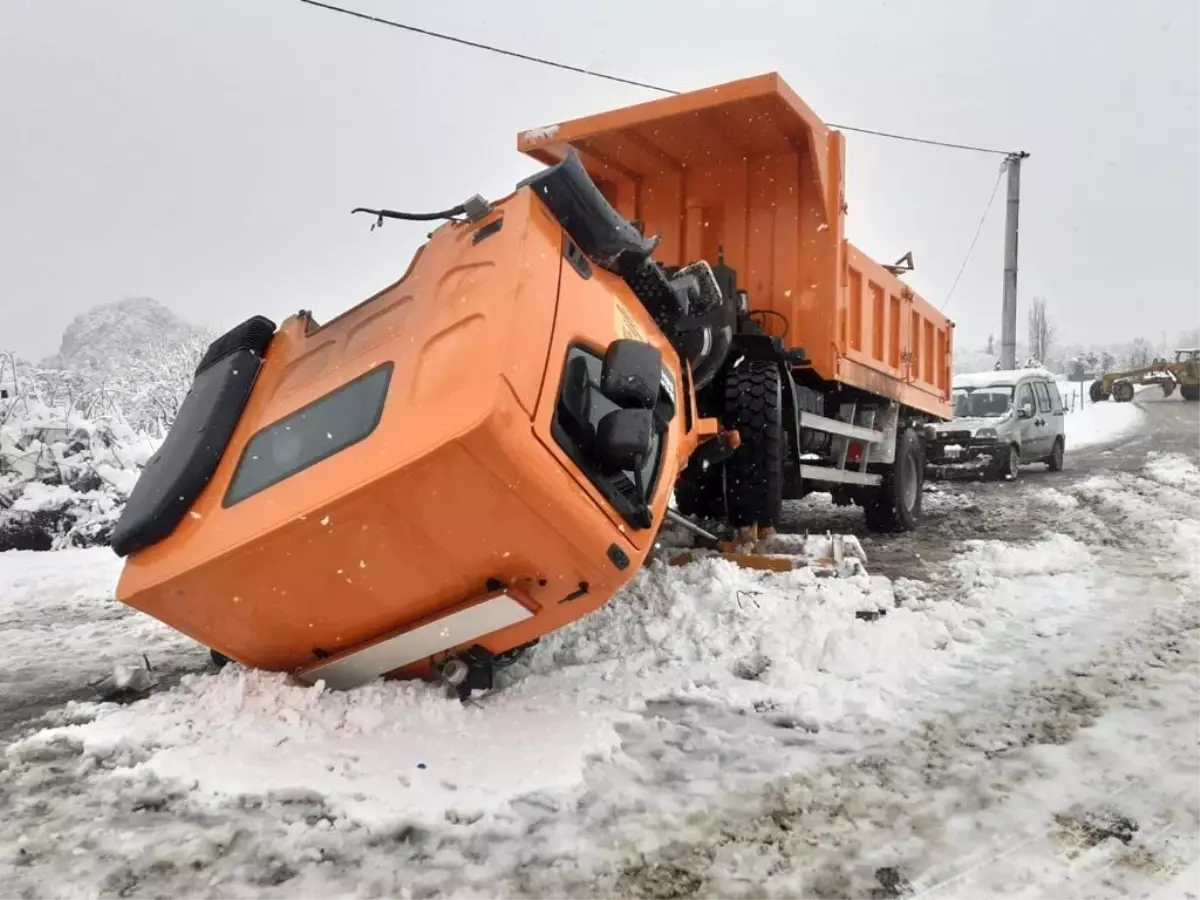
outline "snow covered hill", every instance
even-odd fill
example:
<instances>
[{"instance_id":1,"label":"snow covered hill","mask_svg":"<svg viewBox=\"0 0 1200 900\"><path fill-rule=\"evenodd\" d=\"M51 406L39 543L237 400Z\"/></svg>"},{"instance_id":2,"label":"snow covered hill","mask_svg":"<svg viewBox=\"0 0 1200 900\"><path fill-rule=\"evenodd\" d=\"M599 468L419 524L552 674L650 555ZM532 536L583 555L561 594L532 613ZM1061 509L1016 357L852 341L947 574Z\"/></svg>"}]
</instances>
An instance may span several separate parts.
<instances>
[{"instance_id":1,"label":"snow covered hill","mask_svg":"<svg viewBox=\"0 0 1200 900\"><path fill-rule=\"evenodd\" d=\"M75 318L64 330L59 351L41 363L41 367L79 372L117 373L133 364L150 360L160 353L161 349L190 341L202 332L153 298L134 297L96 306Z\"/></svg>"}]
</instances>

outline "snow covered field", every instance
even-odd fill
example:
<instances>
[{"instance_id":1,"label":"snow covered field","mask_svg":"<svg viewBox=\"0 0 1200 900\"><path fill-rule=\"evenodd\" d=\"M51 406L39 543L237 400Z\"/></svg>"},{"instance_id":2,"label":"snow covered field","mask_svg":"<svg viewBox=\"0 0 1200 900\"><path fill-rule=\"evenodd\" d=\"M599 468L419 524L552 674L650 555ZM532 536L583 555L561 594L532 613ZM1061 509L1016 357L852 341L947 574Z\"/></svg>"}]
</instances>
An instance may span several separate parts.
<instances>
[{"instance_id":1,"label":"snow covered field","mask_svg":"<svg viewBox=\"0 0 1200 900\"><path fill-rule=\"evenodd\" d=\"M240 670L204 671L202 648L108 599L119 567L103 549L0 555L0 648L10 663L5 690L36 695L50 684L61 702L7 746L0 764L0 895L413 896L903 896L1139 896L1160 888L1199 857L1197 624L1200 470L1182 455L1155 455L1141 469L1007 486L1002 516L1020 527L1021 538L957 538L950 558L929 581L750 572L718 560L645 570L610 606L544 641L524 664L506 671L504 690L465 707L428 684L375 684L341 695L293 686L282 676ZM132 705L83 699L117 662L136 667L143 651L162 687ZM939 491L931 508L974 517L971 489Z\"/></svg>"}]
</instances>

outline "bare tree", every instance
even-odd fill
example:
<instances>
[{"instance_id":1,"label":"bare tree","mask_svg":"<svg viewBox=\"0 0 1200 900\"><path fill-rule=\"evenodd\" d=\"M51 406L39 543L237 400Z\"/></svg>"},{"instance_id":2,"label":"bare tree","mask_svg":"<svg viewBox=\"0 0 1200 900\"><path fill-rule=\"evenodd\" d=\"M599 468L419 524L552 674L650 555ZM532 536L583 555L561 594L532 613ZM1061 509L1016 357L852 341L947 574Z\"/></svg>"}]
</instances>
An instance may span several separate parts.
<instances>
[{"instance_id":1,"label":"bare tree","mask_svg":"<svg viewBox=\"0 0 1200 900\"><path fill-rule=\"evenodd\" d=\"M1129 364L1130 368L1138 368L1146 366L1152 361L1153 355L1153 347L1147 339L1139 337L1133 341L1129 353Z\"/></svg>"},{"instance_id":2,"label":"bare tree","mask_svg":"<svg viewBox=\"0 0 1200 900\"><path fill-rule=\"evenodd\" d=\"M1028 325L1028 339L1030 355L1037 360L1045 362L1048 356L1050 347L1055 335L1054 330L1047 313L1046 302L1043 298L1034 298L1029 312Z\"/></svg>"},{"instance_id":3,"label":"bare tree","mask_svg":"<svg viewBox=\"0 0 1200 900\"><path fill-rule=\"evenodd\" d=\"M994 335L989 334L987 342L987 346L986 353L989 355L994 355L995 349Z\"/></svg>"}]
</instances>

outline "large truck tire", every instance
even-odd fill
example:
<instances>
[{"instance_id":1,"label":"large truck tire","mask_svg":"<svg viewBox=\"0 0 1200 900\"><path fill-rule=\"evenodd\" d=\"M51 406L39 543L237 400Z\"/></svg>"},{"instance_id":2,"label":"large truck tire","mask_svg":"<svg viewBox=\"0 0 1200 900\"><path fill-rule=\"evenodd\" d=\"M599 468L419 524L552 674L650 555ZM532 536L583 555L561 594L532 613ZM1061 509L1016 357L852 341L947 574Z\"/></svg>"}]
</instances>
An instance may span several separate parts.
<instances>
[{"instance_id":1,"label":"large truck tire","mask_svg":"<svg viewBox=\"0 0 1200 900\"><path fill-rule=\"evenodd\" d=\"M729 524L735 527L754 525L774 527L778 524L782 510L783 468L785 449L783 426L783 397L780 370L774 363L757 361L735 369L726 377L723 427L739 430L741 445L724 463L726 512Z\"/></svg>"},{"instance_id":2,"label":"large truck tire","mask_svg":"<svg viewBox=\"0 0 1200 900\"><path fill-rule=\"evenodd\" d=\"M1113 384L1112 393L1113 399L1118 402L1130 402L1134 399L1135 390L1133 384L1127 381L1118 381Z\"/></svg>"},{"instance_id":3,"label":"large truck tire","mask_svg":"<svg viewBox=\"0 0 1200 900\"><path fill-rule=\"evenodd\" d=\"M870 531L882 533L911 531L917 527L921 516L924 465L922 447L915 431L910 428L904 430L897 439L895 462L883 475L882 484L871 493L864 505L866 524Z\"/></svg>"},{"instance_id":4,"label":"large truck tire","mask_svg":"<svg viewBox=\"0 0 1200 900\"><path fill-rule=\"evenodd\" d=\"M1105 392L1103 382L1100 380L1092 382L1089 388L1089 398L1094 403L1106 402L1109 398L1110 394Z\"/></svg>"},{"instance_id":5,"label":"large truck tire","mask_svg":"<svg viewBox=\"0 0 1200 900\"><path fill-rule=\"evenodd\" d=\"M678 477L674 487L676 505L680 513L686 516L723 520L726 516L726 507L724 494L724 476L722 464L712 464L706 469L702 469L698 461L693 458Z\"/></svg>"},{"instance_id":6,"label":"large truck tire","mask_svg":"<svg viewBox=\"0 0 1200 900\"><path fill-rule=\"evenodd\" d=\"M1196 401L1200 400L1200 385L1191 385L1181 384L1179 388L1182 398L1186 401Z\"/></svg>"}]
</instances>

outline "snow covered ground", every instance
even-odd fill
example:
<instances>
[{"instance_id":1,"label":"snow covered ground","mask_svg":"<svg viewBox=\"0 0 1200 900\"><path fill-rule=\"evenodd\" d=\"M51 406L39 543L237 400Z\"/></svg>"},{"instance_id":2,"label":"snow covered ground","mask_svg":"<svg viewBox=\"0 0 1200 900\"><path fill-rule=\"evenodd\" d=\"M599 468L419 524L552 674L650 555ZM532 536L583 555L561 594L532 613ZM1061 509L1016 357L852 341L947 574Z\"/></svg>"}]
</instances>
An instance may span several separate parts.
<instances>
[{"instance_id":1,"label":"snow covered ground","mask_svg":"<svg viewBox=\"0 0 1200 900\"><path fill-rule=\"evenodd\" d=\"M1101 472L1007 486L1001 514L1020 537L949 537L952 552L928 581L752 572L715 560L645 570L613 603L541 644L526 662L506 671L504 690L465 706L424 684L376 684L338 695L293 685L283 676L240 670L203 671L203 649L109 600L118 566L104 549L0 555L0 650L11 664L4 690L59 698L0 758L0 895L517 896L1144 896L1177 878L1199 857L1197 626L1200 583L1200 470L1180 455L1151 455L1138 472ZM96 702L86 687L144 651L161 688L137 703ZM932 506L969 515L977 487L940 490Z\"/></svg>"},{"instance_id":2,"label":"snow covered ground","mask_svg":"<svg viewBox=\"0 0 1200 900\"><path fill-rule=\"evenodd\" d=\"M1134 432L1146 424L1146 416L1143 410L1133 403L1118 403L1110 401L1093 405L1089 400L1084 406L1066 414L1064 426L1068 451L1090 447L1118 440Z\"/></svg>"}]
</instances>

